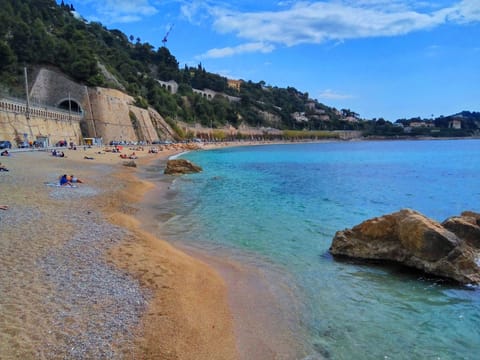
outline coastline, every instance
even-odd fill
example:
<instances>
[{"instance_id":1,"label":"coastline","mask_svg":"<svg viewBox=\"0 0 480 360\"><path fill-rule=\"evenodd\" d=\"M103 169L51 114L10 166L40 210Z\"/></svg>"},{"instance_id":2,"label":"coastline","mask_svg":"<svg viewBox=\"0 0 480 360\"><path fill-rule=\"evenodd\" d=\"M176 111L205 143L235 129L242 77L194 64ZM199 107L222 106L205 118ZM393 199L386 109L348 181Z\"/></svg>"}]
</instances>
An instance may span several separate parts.
<instances>
[{"instance_id":1,"label":"coastline","mask_svg":"<svg viewBox=\"0 0 480 360\"><path fill-rule=\"evenodd\" d=\"M298 341L299 331L298 325L300 321L297 317L294 289L290 283L279 285L276 280L279 274L269 273L264 269L260 269L248 263L248 259L239 259L228 253L211 253L207 250L193 247L183 242L168 242L176 249L202 262L219 275L225 286L228 303L228 310L232 323L234 337L239 359L286 359L303 358L307 356L307 352ZM161 224L169 219L158 219L156 207L160 203L168 203L172 198L171 185L176 176L158 175L158 171L164 168L166 161L171 158L175 158L191 150L175 152L164 157L143 164L141 171L135 172L136 180L142 182L147 181L151 186L144 188L142 199L137 202L138 210L135 216L139 221L140 228L155 239L164 239L162 232ZM210 144L203 147L200 151L229 147L246 146L254 146L280 144L276 142L230 142L226 143ZM208 292L204 288L202 297ZM283 301L278 298L280 293Z\"/></svg>"},{"instance_id":2,"label":"coastline","mask_svg":"<svg viewBox=\"0 0 480 360\"><path fill-rule=\"evenodd\" d=\"M103 152L100 148L65 150L66 158L54 158L47 152L13 152L11 156L2 158L2 162L10 171L1 173L2 192L0 202L10 207L0 213L1 232L0 237L0 289L2 296L0 303L0 356L5 359L28 358L96 358L237 359L238 355L224 281L211 267L141 230L135 216L137 203L152 185L135 177L137 169L123 166L117 154ZM72 173L86 181L74 188L54 186L61 173ZM150 155L143 151L137 151L139 166L179 151L173 149Z\"/></svg>"},{"instance_id":3,"label":"coastline","mask_svg":"<svg viewBox=\"0 0 480 360\"><path fill-rule=\"evenodd\" d=\"M307 356L307 352L298 341L300 335L298 311L295 299L296 291L292 283L285 284L285 279L277 281L286 274L281 270L271 271L252 265L248 254L242 254L241 258L227 251L214 252L190 245L180 240L172 243L174 247L191 256L202 261L212 268L220 275L226 286L229 308L233 321L234 333L240 359L292 359L303 358ZM162 225L168 218L156 217L163 211L158 211L158 204L170 201L174 195L170 186L175 177L156 179L156 186L148 190L139 205L138 217L142 219L141 228L157 238L162 238Z\"/></svg>"},{"instance_id":4,"label":"coastline","mask_svg":"<svg viewBox=\"0 0 480 360\"><path fill-rule=\"evenodd\" d=\"M113 249L110 253L116 265L134 275L142 285L154 292L142 322L144 335L138 338L138 344L145 358L158 359L239 359L234 336L230 311L227 300L225 282L211 267L174 247L160 238L142 229L142 223L147 220L138 215L144 196L154 185L147 181L139 179L137 171L120 175L122 182L127 183L123 196L136 208L133 214L122 212L111 212L109 221L126 227L135 234L135 239ZM168 157L176 154L180 151L176 149L163 154L159 157L139 160L138 164L142 167L153 162L166 161Z\"/></svg>"},{"instance_id":5,"label":"coastline","mask_svg":"<svg viewBox=\"0 0 480 360\"><path fill-rule=\"evenodd\" d=\"M0 322L0 355L4 359L81 357L167 359L288 359L299 353L291 333L286 332L273 336L284 324L278 314L280 310L270 292L260 290L267 283L258 282L258 271L235 262L169 244L161 239L161 234L147 231L149 220L144 216L152 190L166 195L168 181L160 186L142 178L140 174L147 167L158 169L169 157L187 151L177 147L154 154L136 150L138 168L125 167L118 154L105 152L100 148L65 150L66 158L57 158L44 151L16 152L1 161L11 171L2 173L0 203L9 205L9 209L0 213L0 266L0 291L5 295L0 302L0 315L8 321ZM73 188L52 186L62 173L73 173L86 182ZM208 145L206 149L228 146L250 146L250 142Z\"/></svg>"}]
</instances>

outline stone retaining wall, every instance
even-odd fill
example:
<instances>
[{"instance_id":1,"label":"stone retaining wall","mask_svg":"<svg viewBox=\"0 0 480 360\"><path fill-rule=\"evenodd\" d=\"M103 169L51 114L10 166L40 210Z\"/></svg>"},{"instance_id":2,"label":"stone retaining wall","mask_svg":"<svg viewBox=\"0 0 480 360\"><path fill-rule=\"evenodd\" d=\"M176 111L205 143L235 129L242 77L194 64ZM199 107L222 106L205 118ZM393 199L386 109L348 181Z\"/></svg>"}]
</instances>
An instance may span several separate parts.
<instances>
[{"instance_id":1,"label":"stone retaining wall","mask_svg":"<svg viewBox=\"0 0 480 360\"><path fill-rule=\"evenodd\" d=\"M76 83L61 73L48 69L38 69L30 91L30 98L32 102L56 106L65 101L75 102L80 107L80 113L73 113L51 110L52 108L30 107L30 120L26 115L26 104L21 102L0 104L0 140L10 140L15 145L19 138L23 142L25 133L29 141L34 141L38 137L48 136L51 143L61 140L72 141L76 143L82 143L83 137L103 138L103 143L108 143L113 140L124 141L145 141L149 142L162 138L171 140L175 133L158 112L153 109L143 109L135 106L132 97L118 90L97 87L93 89ZM136 120L132 121L131 112Z\"/></svg>"},{"instance_id":2,"label":"stone retaining wall","mask_svg":"<svg viewBox=\"0 0 480 360\"><path fill-rule=\"evenodd\" d=\"M36 141L43 139L49 139L47 145L52 145L61 140L65 140L68 142L73 142L77 144L81 143L82 136L81 135L80 124L79 120L57 119L48 118L43 116L39 116L32 114L28 119L25 113L6 111L1 110L0 113L0 140L10 140L14 148L25 142Z\"/></svg>"}]
</instances>

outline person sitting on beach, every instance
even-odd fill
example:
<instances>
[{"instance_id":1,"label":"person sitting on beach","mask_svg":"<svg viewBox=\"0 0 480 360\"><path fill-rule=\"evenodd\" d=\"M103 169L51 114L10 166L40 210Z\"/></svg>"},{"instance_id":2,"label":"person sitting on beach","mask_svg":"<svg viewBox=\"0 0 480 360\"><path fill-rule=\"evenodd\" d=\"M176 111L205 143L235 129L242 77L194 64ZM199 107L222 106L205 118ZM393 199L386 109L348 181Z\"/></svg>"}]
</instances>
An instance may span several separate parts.
<instances>
[{"instance_id":1,"label":"person sitting on beach","mask_svg":"<svg viewBox=\"0 0 480 360\"><path fill-rule=\"evenodd\" d=\"M3 156L10 156L10 152L9 154L8 150L4 150L0 155Z\"/></svg>"},{"instance_id":2,"label":"person sitting on beach","mask_svg":"<svg viewBox=\"0 0 480 360\"><path fill-rule=\"evenodd\" d=\"M129 157L129 159L136 159L139 157L137 157L135 152L133 152Z\"/></svg>"},{"instance_id":3,"label":"person sitting on beach","mask_svg":"<svg viewBox=\"0 0 480 360\"><path fill-rule=\"evenodd\" d=\"M56 149L53 149L51 153L52 156L57 156L57 152Z\"/></svg>"},{"instance_id":4,"label":"person sitting on beach","mask_svg":"<svg viewBox=\"0 0 480 360\"><path fill-rule=\"evenodd\" d=\"M67 175L65 174L61 176L59 182L60 186L72 186L72 184L68 179Z\"/></svg>"},{"instance_id":5,"label":"person sitting on beach","mask_svg":"<svg viewBox=\"0 0 480 360\"><path fill-rule=\"evenodd\" d=\"M0 164L0 171L9 171L1 162Z\"/></svg>"}]
</instances>

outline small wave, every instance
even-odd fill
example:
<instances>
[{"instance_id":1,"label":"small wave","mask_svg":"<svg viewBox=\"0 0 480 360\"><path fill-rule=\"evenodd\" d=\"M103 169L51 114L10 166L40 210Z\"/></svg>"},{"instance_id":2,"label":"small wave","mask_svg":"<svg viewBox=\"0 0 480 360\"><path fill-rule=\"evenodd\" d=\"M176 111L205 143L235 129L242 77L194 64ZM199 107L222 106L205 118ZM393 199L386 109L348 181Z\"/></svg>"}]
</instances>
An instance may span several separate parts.
<instances>
[{"instance_id":1,"label":"small wave","mask_svg":"<svg viewBox=\"0 0 480 360\"><path fill-rule=\"evenodd\" d=\"M167 159L172 160L177 159L177 158L190 152L191 151L183 151L185 152L181 152L177 154L172 155Z\"/></svg>"}]
</instances>

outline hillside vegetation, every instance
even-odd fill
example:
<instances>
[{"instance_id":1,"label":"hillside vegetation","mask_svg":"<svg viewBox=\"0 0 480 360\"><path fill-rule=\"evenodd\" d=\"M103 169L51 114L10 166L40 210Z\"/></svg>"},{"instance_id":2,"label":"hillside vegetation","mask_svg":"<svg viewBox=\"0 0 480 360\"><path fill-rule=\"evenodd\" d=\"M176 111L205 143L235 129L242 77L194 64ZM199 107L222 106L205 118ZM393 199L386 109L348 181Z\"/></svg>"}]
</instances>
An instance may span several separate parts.
<instances>
[{"instance_id":1,"label":"hillside vegetation","mask_svg":"<svg viewBox=\"0 0 480 360\"><path fill-rule=\"evenodd\" d=\"M0 0L0 95L24 98L23 81L23 69L26 65L30 71L42 66L58 68L77 82L92 86L116 88L126 92L134 97L138 106L144 107L152 106L174 126L176 121L188 123L199 123L206 127L220 128L226 125L237 127L241 125L289 130L323 131L328 130L360 130L371 136L394 136L413 135L404 131L405 119L394 124L383 119L363 120L355 112L348 109L337 110L309 98L308 94L291 87L283 88L268 86L262 81L257 83L243 79L240 90L229 88L227 78L208 72L202 65L180 68L177 60L166 47L155 48L150 44L126 35L118 30L109 30L100 23L84 21L74 10L74 5L63 3L58 6L54 0ZM435 126L449 130L435 132L437 135L462 136L478 131L480 120L480 113L462 113L468 121L461 131L454 131L448 118L435 119ZM172 94L161 86L157 80L166 81L174 80L179 86L177 94ZM192 90L213 90L216 95L208 99Z\"/></svg>"}]
</instances>

